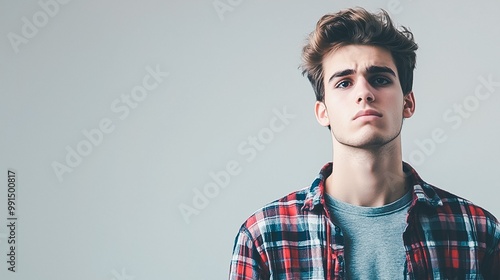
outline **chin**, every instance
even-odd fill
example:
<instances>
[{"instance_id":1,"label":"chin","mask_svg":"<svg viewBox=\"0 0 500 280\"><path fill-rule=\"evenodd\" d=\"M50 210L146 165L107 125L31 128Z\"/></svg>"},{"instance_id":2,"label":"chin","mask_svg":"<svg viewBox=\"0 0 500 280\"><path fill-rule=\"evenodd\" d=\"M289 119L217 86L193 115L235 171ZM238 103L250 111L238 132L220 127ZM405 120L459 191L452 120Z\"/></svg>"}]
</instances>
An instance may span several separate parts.
<instances>
[{"instance_id":1,"label":"chin","mask_svg":"<svg viewBox=\"0 0 500 280\"><path fill-rule=\"evenodd\" d=\"M350 139L346 139L341 137L337 137L334 135L335 138L340 144L355 148L366 149L377 149L389 145L394 142L395 138L396 140L400 134L399 132L388 135L379 135L381 134L373 135L365 135L357 137L353 137Z\"/></svg>"}]
</instances>

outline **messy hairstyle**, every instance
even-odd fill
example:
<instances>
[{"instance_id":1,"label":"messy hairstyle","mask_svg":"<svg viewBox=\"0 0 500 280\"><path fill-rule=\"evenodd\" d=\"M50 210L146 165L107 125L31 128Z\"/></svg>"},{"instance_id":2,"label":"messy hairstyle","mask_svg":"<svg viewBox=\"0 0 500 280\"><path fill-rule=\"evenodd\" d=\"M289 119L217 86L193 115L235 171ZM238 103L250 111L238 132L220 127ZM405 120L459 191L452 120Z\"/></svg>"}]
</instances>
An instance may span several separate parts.
<instances>
[{"instance_id":1,"label":"messy hairstyle","mask_svg":"<svg viewBox=\"0 0 500 280\"><path fill-rule=\"evenodd\" d=\"M418 47L414 40L413 35L405 26L399 29L394 25L387 12L383 10L376 14L369 12L362 8L351 8L337 13L324 15L317 23L315 30L310 34L306 45L304 46L302 56L302 74L307 76L315 92L317 101L324 101L324 79L323 58L329 53L343 46L350 45L369 45L382 47L390 51L396 65L402 90L404 95L410 93L412 89L413 77L413 72L416 62L416 56L415 52Z\"/></svg>"}]
</instances>

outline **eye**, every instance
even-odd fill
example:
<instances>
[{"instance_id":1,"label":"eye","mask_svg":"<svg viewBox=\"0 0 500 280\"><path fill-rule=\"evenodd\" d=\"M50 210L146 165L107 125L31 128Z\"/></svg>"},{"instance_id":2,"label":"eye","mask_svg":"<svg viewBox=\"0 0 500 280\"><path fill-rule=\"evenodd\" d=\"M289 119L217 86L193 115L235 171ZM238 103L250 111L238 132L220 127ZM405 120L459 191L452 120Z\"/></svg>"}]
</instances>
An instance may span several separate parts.
<instances>
[{"instance_id":1,"label":"eye","mask_svg":"<svg viewBox=\"0 0 500 280\"><path fill-rule=\"evenodd\" d=\"M335 85L335 88L346 88L351 85L351 82L347 80L342 80L344 81L341 81Z\"/></svg>"},{"instance_id":2,"label":"eye","mask_svg":"<svg viewBox=\"0 0 500 280\"><path fill-rule=\"evenodd\" d=\"M391 80L385 77L381 77L381 76L379 77L375 77L372 81L373 85L376 86L383 86L391 84L392 82Z\"/></svg>"}]
</instances>

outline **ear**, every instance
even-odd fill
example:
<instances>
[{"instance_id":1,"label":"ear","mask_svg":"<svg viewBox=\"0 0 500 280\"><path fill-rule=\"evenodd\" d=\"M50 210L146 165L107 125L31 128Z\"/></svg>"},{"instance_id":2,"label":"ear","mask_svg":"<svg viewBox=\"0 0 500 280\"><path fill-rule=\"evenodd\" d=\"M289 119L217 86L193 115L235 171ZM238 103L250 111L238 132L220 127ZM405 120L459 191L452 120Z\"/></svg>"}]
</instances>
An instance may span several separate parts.
<instances>
[{"instance_id":1,"label":"ear","mask_svg":"<svg viewBox=\"0 0 500 280\"><path fill-rule=\"evenodd\" d=\"M403 119L404 118L409 118L414 114L415 108L415 100L414 95L412 90L411 92L404 96Z\"/></svg>"},{"instance_id":2,"label":"ear","mask_svg":"<svg viewBox=\"0 0 500 280\"><path fill-rule=\"evenodd\" d=\"M327 109L326 105L322 102L318 101L316 101L315 106L315 115L317 120L320 125L325 126L325 127L330 125L330 121L329 121Z\"/></svg>"}]
</instances>

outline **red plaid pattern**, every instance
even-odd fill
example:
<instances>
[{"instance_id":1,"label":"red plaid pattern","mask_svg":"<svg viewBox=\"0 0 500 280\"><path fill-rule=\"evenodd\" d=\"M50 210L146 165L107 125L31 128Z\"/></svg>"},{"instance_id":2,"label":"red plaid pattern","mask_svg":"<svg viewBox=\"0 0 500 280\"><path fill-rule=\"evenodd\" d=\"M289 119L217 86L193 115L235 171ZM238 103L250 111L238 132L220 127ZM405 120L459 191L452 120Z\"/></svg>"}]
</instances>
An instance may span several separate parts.
<instances>
[{"instance_id":1,"label":"red plaid pattern","mask_svg":"<svg viewBox=\"0 0 500 280\"><path fill-rule=\"evenodd\" d=\"M230 269L230 279L345 279L344 250L344 241L342 232L338 226L332 223L323 199L324 181L332 171L332 163L327 163L310 187L297 191L267 205L249 217L241 227L235 240ZM403 235L406 253L406 261L402 278L409 279L500 279L500 223L492 214L464 199L428 184L422 180L413 168L404 162L403 169L413 184L413 200L407 215L407 227Z\"/></svg>"}]
</instances>

